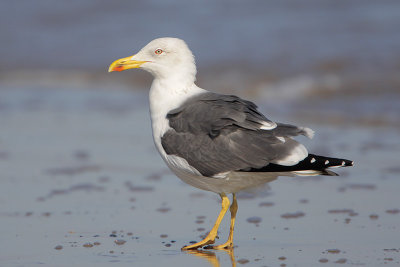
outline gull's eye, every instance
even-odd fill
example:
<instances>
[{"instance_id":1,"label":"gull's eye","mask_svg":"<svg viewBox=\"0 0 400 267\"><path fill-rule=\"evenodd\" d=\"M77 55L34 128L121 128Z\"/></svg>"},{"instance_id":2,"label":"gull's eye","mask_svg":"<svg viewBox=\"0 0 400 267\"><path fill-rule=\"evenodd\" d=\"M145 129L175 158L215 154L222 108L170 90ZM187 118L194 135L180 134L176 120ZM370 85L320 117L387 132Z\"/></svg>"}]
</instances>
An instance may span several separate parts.
<instances>
[{"instance_id":1,"label":"gull's eye","mask_svg":"<svg viewBox=\"0 0 400 267\"><path fill-rule=\"evenodd\" d=\"M163 52L163 50L161 49L157 49L156 51L155 49L155 54L158 55L162 54Z\"/></svg>"}]
</instances>

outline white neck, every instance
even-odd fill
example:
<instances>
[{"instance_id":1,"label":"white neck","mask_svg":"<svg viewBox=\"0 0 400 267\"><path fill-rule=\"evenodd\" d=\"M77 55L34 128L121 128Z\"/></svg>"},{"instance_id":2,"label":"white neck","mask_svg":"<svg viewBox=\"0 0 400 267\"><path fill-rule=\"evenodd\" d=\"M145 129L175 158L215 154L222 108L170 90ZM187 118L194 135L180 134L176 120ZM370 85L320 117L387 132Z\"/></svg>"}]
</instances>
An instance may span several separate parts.
<instances>
[{"instance_id":1,"label":"white neck","mask_svg":"<svg viewBox=\"0 0 400 267\"><path fill-rule=\"evenodd\" d=\"M178 107L181 104L189 97L205 90L198 87L192 82L180 82L176 80L170 79L154 79L149 94L150 105L150 109L151 115L165 115L171 110Z\"/></svg>"}]
</instances>

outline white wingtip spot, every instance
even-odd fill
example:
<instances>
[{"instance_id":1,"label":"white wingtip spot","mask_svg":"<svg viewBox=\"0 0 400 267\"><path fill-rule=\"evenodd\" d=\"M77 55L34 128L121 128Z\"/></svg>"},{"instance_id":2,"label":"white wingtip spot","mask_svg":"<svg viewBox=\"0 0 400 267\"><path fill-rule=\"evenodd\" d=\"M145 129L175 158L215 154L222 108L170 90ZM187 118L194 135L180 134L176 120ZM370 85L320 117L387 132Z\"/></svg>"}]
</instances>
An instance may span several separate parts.
<instances>
[{"instance_id":1,"label":"white wingtip spot","mask_svg":"<svg viewBox=\"0 0 400 267\"><path fill-rule=\"evenodd\" d=\"M326 160L325 163L325 165L328 165L329 164L329 160Z\"/></svg>"},{"instance_id":2,"label":"white wingtip spot","mask_svg":"<svg viewBox=\"0 0 400 267\"><path fill-rule=\"evenodd\" d=\"M313 157L310 162L313 163L316 161L315 157L314 159Z\"/></svg>"},{"instance_id":3,"label":"white wingtip spot","mask_svg":"<svg viewBox=\"0 0 400 267\"><path fill-rule=\"evenodd\" d=\"M345 166L345 161L342 161L342 164L340 165Z\"/></svg>"},{"instance_id":4,"label":"white wingtip spot","mask_svg":"<svg viewBox=\"0 0 400 267\"><path fill-rule=\"evenodd\" d=\"M269 130L273 129L277 127L277 124L275 122L269 121L271 122L263 121L261 122L262 126L261 125L260 129L265 130Z\"/></svg>"},{"instance_id":5,"label":"white wingtip spot","mask_svg":"<svg viewBox=\"0 0 400 267\"><path fill-rule=\"evenodd\" d=\"M307 127L303 127L302 129L304 133L303 134L310 139L312 139L313 138L315 133L312 129Z\"/></svg>"}]
</instances>

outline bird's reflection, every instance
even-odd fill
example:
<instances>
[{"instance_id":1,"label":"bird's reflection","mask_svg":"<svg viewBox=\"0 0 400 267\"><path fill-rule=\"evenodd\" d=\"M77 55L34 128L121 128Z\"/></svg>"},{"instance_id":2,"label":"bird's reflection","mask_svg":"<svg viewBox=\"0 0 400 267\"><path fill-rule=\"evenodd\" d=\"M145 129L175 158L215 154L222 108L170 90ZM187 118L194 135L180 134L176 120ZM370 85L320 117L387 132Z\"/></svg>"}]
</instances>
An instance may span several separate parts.
<instances>
[{"instance_id":1,"label":"bird's reflection","mask_svg":"<svg viewBox=\"0 0 400 267\"><path fill-rule=\"evenodd\" d=\"M221 253L222 251L229 255L232 267L236 267L236 263L234 255L234 250L233 248L231 249L225 249L216 251L204 250L189 250L185 251L186 253L197 256L198 257L206 259L210 264L210 266L214 267L218 267L220 266L220 262L218 257L217 257L216 253Z\"/></svg>"}]
</instances>

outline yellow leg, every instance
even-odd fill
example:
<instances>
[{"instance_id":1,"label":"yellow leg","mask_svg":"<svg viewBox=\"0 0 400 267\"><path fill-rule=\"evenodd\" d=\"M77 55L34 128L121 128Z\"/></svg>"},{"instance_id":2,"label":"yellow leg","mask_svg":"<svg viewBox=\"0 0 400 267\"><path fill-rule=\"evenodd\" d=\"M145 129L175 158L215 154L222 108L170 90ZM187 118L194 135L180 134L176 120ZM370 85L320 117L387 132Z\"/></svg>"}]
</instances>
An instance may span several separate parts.
<instances>
[{"instance_id":1,"label":"yellow leg","mask_svg":"<svg viewBox=\"0 0 400 267\"><path fill-rule=\"evenodd\" d=\"M229 207L230 202L228 197L223 193L220 194L222 201L222 207L217 219L213 227L207 236L201 241L192 245L189 245L182 248L182 250L186 250L195 249L214 243L217 236L219 226L223 218Z\"/></svg>"},{"instance_id":2,"label":"yellow leg","mask_svg":"<svg viewBox=\"0 0 400 267\"><path fill-rule=\"evenodd\" d=\"M233 248L233 236L235 221L235 219L238 208L237 202L236 195L237 194L233 193L233 199L232 204L230 208L231 217L230 230L229 236L227 242L223 244L215 246L212 246L209 248L214 249L229 249Z\"/></svg>"}]
</instances>

